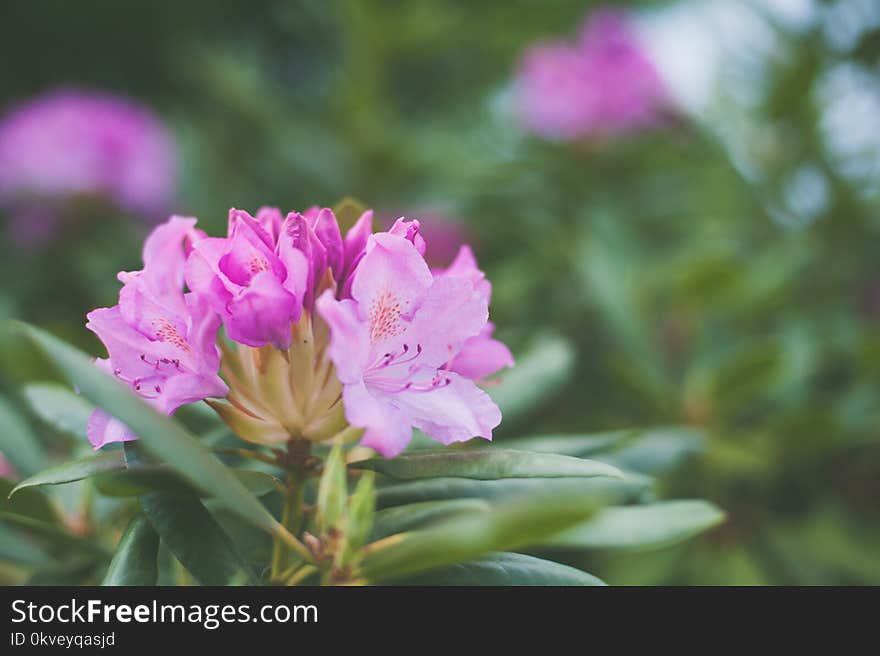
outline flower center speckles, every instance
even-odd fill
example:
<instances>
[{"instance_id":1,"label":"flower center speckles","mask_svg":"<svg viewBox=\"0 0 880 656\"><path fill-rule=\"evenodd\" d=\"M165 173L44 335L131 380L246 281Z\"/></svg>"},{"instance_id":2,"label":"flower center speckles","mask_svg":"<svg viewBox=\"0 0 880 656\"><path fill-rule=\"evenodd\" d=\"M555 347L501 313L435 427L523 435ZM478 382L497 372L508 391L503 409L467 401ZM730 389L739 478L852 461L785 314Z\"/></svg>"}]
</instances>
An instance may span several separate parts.
<instances>
[{"instance_id":1,"label":"flower center speckles","mask_svg":"<svg viewBox=\"0 0 880 656\"><path fill-rule=\"evenodd\" d=\"M260 272L269 270L269 263L264 259L257 256L254 256L248 264L248 269L251 275L255 275Z\"/></svg>"},{"instance_id":2,"label":"flower center speckles","mask_svg":"<svg viewBox=\"0 0 880 656\"><path fill-rule=\"evenodd\" d=\"M191 351L190 347L172 324L166 318L157 318L152 321L152 325L155 331L155 335L157 340L171 344L185 351Z\"/></svg>"},{"instance_id":3,"label":"flower center speckles","mask_svg":"<svg viewBox=\"0 0 880 656\"><path fill-rule=\"evenodd\" d=\"M370 338L373 343L398 335L403 331L400 321L402 310L401 304L392 293L386 291L377 295L372 301L369 308Z\"/></svg>"}]
</instances>

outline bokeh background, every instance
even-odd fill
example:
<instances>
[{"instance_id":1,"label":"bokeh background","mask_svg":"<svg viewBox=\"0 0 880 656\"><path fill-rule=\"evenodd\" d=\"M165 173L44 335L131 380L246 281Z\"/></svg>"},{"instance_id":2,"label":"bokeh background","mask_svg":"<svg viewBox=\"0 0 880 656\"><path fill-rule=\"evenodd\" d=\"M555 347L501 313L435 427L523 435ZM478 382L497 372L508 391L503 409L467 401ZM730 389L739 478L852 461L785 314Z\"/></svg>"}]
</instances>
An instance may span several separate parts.
<instances>
[{"instance_id":1,"label":"bokeh background","mask_svg":"<svg viewBox=\"0 0 880 656\"><path fill-rule=\"evenodd\" d=\"M613 584L879 584L880 568L880 4L872 0L716 0L616 3L623 31L609 39L594 77L564 68L589 38L581 25L600 8L585 0L419 0L150 2L6 0L0 27L0 134L0 319L23 317L98 355L100 346L82 326L87 310L116 303L116 271L139 268L139 246L151 223L170 212L196 215L203 230L223 234L228 207L301 209L351 196L389 219L401 214L422 219L434 263L444 265L462 239L472 243L494 286L492 318L521 363L512 373L519 399L497 436L581 433L638 426L686 425L703 437L693 447L650 456L675 461L662 486L670 496L708 498L727 512L727 522L690 543L621 558L596 554L586 566ZM45 452L82 448L52 438L28 415L19 384L53 375L20 341L2 341L0 417L4 432L28 436ZM114 184L58 188L57 178L82 174L95 162L70 160L69 130L110 129L114 111L82 100L82 92L119 95L138 127L116 127L107 149L136 163L111 160ZM51 102L84 102L88 126L36 113L36 141L16 143L7 126L35 99ZM598 114L561 133L528 116L592 103ZM139 167L134 180L153 185L152 205L116 188L124 166ZM15 474L28 474L28 451L14 450L2 463ZM24 188L48 170L57 187ZM562 57L534 63L549 41ZM165 136L145 138L144 120ZM127 129L147 140L126 145Z\"/></svg>"}]
</instances>

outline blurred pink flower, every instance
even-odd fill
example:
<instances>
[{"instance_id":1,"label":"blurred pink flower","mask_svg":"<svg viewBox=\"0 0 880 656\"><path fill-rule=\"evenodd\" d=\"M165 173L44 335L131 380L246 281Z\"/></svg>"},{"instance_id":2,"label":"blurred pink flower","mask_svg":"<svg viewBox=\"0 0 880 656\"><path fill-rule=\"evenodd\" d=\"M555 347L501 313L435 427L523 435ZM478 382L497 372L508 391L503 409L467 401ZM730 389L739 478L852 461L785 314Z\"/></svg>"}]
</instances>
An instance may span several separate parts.
<instances>
[{"instance_id":1,"label":"blurred pink flower","mask_svg":"<svg viewBox=\"0 0 880 656\"><path fill-rule=\"evenodd\" d=\"M158 218L170 205L176 190L177 156L175 144L164 127L148 109L125 99L103 93L72 90L63 90L49 93L13 108L0 122L0 203L15 212L24 211L35 205L56 204L80 196L105 198L134 213L150 219Z\"/></svg>"},{"instance_id":2,"label":"blurred pink flower","mask_svg":"<svg viewBox=\"0 0 880 656\"><path fill-rule=\"evenodd\" d=\"M658 73L630 30L624 13L613 9L603 9L592 13L584 24L577 43L558 41L537 44L526 52L517 74L516 93L521 119L528 129L547 139L574 140L588 136L615 134L647 127L657 123L667 97Z\"/></svg>"},{"instance_id":3,"label":"blurred pink flower","mask_svg":"<svg viewBox=\"0 0 880 656\"><path fill-rule=\"evenodd\" d=\"M15 470L6 458L0 452L0 477L11 479L14 479L16 476Z\"/></svg>"}]
</instances>

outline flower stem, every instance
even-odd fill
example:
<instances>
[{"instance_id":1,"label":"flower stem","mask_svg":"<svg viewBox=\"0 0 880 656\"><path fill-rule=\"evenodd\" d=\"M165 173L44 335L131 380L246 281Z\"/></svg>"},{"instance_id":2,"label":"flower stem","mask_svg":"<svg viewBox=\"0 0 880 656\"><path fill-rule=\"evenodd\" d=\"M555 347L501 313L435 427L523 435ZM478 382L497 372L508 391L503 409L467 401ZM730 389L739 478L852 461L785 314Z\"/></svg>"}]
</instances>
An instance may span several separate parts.
<instances>
[{"instance_id":1,"label":"flower stem","mask_svg":"<svg viewBox=\"0 0 880 656\"><path fill-rule=\"evenodd\" d=\"M317 568L311 565L304 565L291 574L285 578L285 584L288 586L293 586L297 585L309 576L318 571Z\"/></svg>"},{"instance_id":2,"label":"flower stem","mask_svg":"<svg viewBox=\"0 0 880 656\"><path fill-rule=\"evenodd\" d=\"M296 536L302 529L306 472L304 465L306 453L289 459L289 467L287 471L287 483L284 496L281 521L279 525L280 530L274 536L270 574L272 581L281 582L282 574L289 566L289 552L293 551L307 562L313 562L313 556L309 550ZM290 448L291 456L294 450Z\"/></svg>"}]
</instances>

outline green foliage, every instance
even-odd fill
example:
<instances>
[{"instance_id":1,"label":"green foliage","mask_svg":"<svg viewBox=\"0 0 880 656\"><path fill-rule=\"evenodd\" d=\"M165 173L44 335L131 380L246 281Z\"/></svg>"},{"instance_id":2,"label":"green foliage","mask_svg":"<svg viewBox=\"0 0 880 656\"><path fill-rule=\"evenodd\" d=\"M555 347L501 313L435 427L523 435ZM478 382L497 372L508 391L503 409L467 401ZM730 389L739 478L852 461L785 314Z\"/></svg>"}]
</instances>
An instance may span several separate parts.
<instances>
[{"instance_id":1,"label":"green foliage","mask_svg":"<svg viewBox=\"0 0 880 656\"><path fill-rule=\"evenodd\" d=\"M671 438L694 437L678 429L587 435L571 440L595 459L537 451L524 451L493 447L435 450L415 449L396 458L359 460L347 467L345 449L336 443L323 461L320 476L310 478L300 449L277 461L289 488L268 471L237 469L221 461L174 420L162 417L94 366L75 349L35 328L20 328L97 405L115 414L140 433L139 442L52 466L18 483L5 482L8 499L0 517L4 525L24 532L10 545L8 558L25 567L38 567L47 581L97 576L105 562L105 585L147 585L158 581L161 544L187 574L179 581L213 585L264 582L303 582L319 572L322 583L397 581L422 584L597 585L602 581L571 566L512 551L536 547L575 550L653 547L685 539L717 523L722 515L708 503L692 501L603 508L609 504L641 502L651 485L651 478L606 463L637 446L659 440L661 451ZM137 496L144 515L131 513L131 506L118 505L118 519L127 518L128 526L111 556L95 536L75 534L61 521L57 510L41 492L86 483L111 500ZM243 521L268 530L276 539L271 566L263 549L246 558L236 541L247 537L237 526ZM31 395L31 403L47 402L52 410L34 409L60 426L68 426L81 410L76 403L55 403L65 392L55 387L51 394ZM25 557L22 539L42 539L51 551L71 554L61 569L48 566L40 553ZM269 502L277 491L284 492L283 535L276 531L272 507L256 500L263 495ZM313 521L306 526L295 518L304 512L297 504L311 495L315 500ZM546 449L558 437L521 438L521 443ZM232 453L270 464L265 454L239 448ZM257 503L268 521L243 516L251 503ZM165 430L179 441L144 437L148 431ZM298 537L309 546L284 555ZM211 507L199 500L199 491L213 496ZM220 489L233 480L242 492ZM358 477L350 496L347 478ZM167 462L149 460L158 455Z\"/></svg>"},{"instance_id":2,"label":"green foliage","mask_svg":"<svg viewBox=\"0 0 880 656\"><path fill-rule=\"evenodd\" d=\"M540 495L549 505L576 494L597 505L596 515L555 536L545 535L523 549L594 573L611 584L877 583L880 446L880 312L878 306L880 207L872 114L855 111L876 105L879 30L860 18L859 2L842 0L799 25L779 20L759 3L727 3L752 16L767 48L744 42L720 54L715 94L699 113L677 112L655 130L574 143L546 142L525 133L515 119L510 78L524 49L539 39L571 38L591 2L506 3L503 25L492 3L362 1L343 4L260 0L255 8L221 0L211 13L161 0L139 9L103 0L98 8L14 3L0 22L3 108L69 80L143 100L167 120L182 149L181 196L172 211L198 215L200 228L220 234L230 206L254 209L265 204L300 209L350 196L338 214L349 225L366 205L384 216L440 211L461 222L493 287L492 319L518 361L487 388L505 414L492 446L469 444L448 451L468 463L505 450L588 460L621 470L624 477L592 476L469 475L457 459L441 464L430 477L415 473L410 456L378 466L370 542L481 517L497 506ZM135 426L153 467L173 467L219 523L265 582L268 545L281 514L278 494L260 495L235 473L253 462L208 451L216 445L240 447L222 432L209 436L209 421L182 408L175 421L159 416L90 373L84 356L61 367L80 392L45 380L51 376L33 350L0 334L0 451L16 471L3 491L0 583L100 582L112 547L137 508L132 498L103 496L112 477L81 476L86 412L95 402ZM104 355L83 325L84 311L116 302L116 271L137 269L144 227L117 211L77 204L67 207L55 242L31 250L10 239L13 216L0 216L0 318L25 318L94 355ZM416 575L424 582L532 581L539 566L521 556L497 554ZM645 28L668 7L696 20L700 3L632 2ZM352 517L367 507L362 464L349 468ZM139 26L125 32L131 46L106 57L105 37L121 25ZM737 41L733 20L723 36L702 25L707 42ZM128 489L171 491L164 475ZM159 580L186 583L175 563ZM260 473L284 481L287 472L259 465ZM45 483L5 495L26 478ZM853 110L841 120L828 110L837 103ZM309 504L318 496L313 477L305 485ZM669 544L699 529L711 535Z\"/></svg>"},{"instance_id":3,"label":"green foliage","mask_svg":"<svg viewBox=\"0 0 880 656\"><path fill-rule=\"evenodd\" d=\"M106 586L148 586L155 585L158 579L158 566L157 562L159 543L158 535L148 520L143 515L135 515L129 524L117 547L102 584Z\"/></svg>"}]
</instances>

